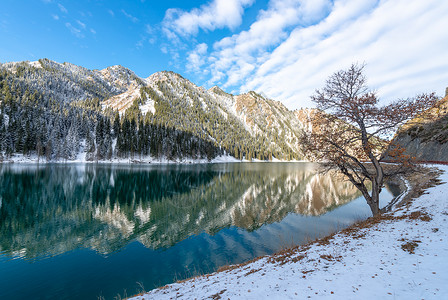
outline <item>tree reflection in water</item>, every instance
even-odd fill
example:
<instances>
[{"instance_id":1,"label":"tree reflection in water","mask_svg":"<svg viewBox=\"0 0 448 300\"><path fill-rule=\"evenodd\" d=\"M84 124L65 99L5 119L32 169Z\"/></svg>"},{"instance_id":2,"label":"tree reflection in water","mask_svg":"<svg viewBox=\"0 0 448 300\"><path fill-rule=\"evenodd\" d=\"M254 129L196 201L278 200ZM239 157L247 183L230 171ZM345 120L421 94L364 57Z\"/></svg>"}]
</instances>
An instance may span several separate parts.
<instances>
[{"instance_id":1,"label":"tree reflection in water","mask_svg":"<svg viewBox=\"0 0 448 300\"><path fill-rule=\"evenodd\" d=\"M81 247L95 250L105 255L119 250L135 239L150 249L167 248L191 236L204 232L213 235L224 228L235 226L252 232L263 225L280 221L290 213L317 216L359 197L359 193L351 183L342 181L338 176L316 174L314 164L295 164L291 163L269 164L178 165L146 166L101 165L86 164L26 166L0 165L0 251L9 256L18 256L30 259L57 255Z\"/></svg>"}]
</instances>

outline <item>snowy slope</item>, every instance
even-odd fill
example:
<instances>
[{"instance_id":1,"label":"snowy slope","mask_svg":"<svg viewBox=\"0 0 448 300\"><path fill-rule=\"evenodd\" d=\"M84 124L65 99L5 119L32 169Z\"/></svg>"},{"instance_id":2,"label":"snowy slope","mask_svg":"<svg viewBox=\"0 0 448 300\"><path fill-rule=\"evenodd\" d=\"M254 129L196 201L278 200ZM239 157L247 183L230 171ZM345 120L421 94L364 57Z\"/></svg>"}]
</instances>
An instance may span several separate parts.
<instances>
[{"instance_id":1,"label":"snowy slope","mask_svg":"<svg viewBox=\"0 0 448 300\"><path fill-rule=\"evenodd\" d=\"M129 69L118 65L99 70L91 70L69 63L60 63L45 59L33 62L26 61L0 64L0 70L4 69L14 74L14 79L23 91L37 92L46 98L71 104L88 100L101 101L103 110L108 109L117 110L122 114L137 101L143 115L152 114L152 121L184 131L190 132L223 148L239 158L298 160L307 158L301 150L299 139L302 131L307 129L308 124L299 119L295 112L288 110L282 103L267 98L252 91L241 95L229 94L217 87L206 90L178 74L166 71L156 73L144 79L139 77Z\"/></svg>"},{"instance_id":2,"label":"snowy slope","mask_svg":"<svg viewBox=\"0 0 448 300\"><path fill-rule=\"evenodd\" d=\"M0 64L0 69L5 69L15 74L17 79L21 84L32 92L35 91L42 93L56 100L67 102L97 98L101 100L105 100L112 96L120 94L127 91L129 87L141 84L142 80L131 71L121 66L115 66L109 67L103 70L91 70L69 63L58 63L45 58L38 61L30 62L29 61L19 62L13 62Z\"/></svg>"},{"instance_id":3,"label":"snowy slope","mask_svg":"<svg viewBox=\"0 0 448 300\"><path fill-rule=\"evenodd\" d=\"M154 290L143 296L138 296L132 299L248 299L295 299L316 298L349 299L448 299L448 259L448 240L446 234L448 230L448 203L446 196L448 189L448 167L443 166L442 185L430 188L427 193L414 200L408 207L404 207L384 217L382 221L358 230L347 230L339 233L328 239L272 256L263 257L251 263L208 275L202 276Z\"/></svg>"},{"instance_id":4,"label":"snowy slope","mask_svg":"<svg viewBox=\"0 0 448 300\"><path fill-rule=\"evenodd\" d=\"M294 153L294 158L303 158L298 141L299 136L304 127L295 114L279 102L268 99L261 95L251 92L237 96L226 93L217 87L206 90L196 85L178 74L171 72L157 72L140 82L119 95L115 95L103 102L103 106L117 109L122 113L141 97L139 89L144 86L150 88L153 95L147 95L146 101L139 105L143 114L150 113L157 115L156 102L161 101L165 102L167 109L179 118L174 126L185 126L188 131L195 126L204 126L199 122L207 122L207 120L214 119L212 127L224 126L226 131L244 132L248 138L252 138L256 141L263 140L267 151L276 152L278 157L285 159L287 153ZM215 131L206 129L203 133L211 140L221 142L220 137ZM198 123L192 126L191 123Z\"/></svg>"}]
</instances>

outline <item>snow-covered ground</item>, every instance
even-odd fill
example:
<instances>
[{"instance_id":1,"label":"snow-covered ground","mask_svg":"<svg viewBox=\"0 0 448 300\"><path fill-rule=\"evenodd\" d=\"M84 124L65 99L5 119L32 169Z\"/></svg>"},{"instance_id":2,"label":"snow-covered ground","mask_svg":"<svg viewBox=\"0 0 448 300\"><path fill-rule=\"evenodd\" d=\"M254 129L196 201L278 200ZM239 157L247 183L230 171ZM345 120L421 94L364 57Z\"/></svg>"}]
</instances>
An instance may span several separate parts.
<instances>
[{"instance_id":1,"label":"snow-covered ground","mask_svg":"<svg viewBox=\"0 0 448 300\"><path fill-rule=\"evenodd\" d=\"M448 299L448 198L448 184L445 183L428 189L427 193L414 200L410 205L397 209L393 213L383 216L380 222L367 222L363 226L342 231L333 236L308 245L298 247L273 256L266 256L247 264L208 275L197 277L187 281L169 285L132 299L295 299L318 298L327 297L335 299ZM440 176L443 182L448 182L448 166L437 166L445 172Z\"/></svg>"}]
</instances>

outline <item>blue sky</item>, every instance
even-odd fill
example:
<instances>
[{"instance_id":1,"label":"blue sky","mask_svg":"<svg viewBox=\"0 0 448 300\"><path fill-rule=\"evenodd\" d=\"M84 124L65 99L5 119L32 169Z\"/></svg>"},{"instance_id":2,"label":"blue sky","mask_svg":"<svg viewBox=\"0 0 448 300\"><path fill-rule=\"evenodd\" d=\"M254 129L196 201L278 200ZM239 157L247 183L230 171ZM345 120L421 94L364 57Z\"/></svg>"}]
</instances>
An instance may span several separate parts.
<instances>
[{"instance_id":1,"label":"blue sky","mask_svg":"<svg viewBox=\"0 0 448 300\"><path fill-rule=\"evenodd\" d=\"M254 90L281 101L291 109L313 106L308 97L325 83L325 79L334 72L355 62L366 63L366 73L370 85L386 101L414 96L416 93L434 91L442 96L448 84L448 1L434 0L212 0L177 1L130 0L126 1L3 0L0 12L0 62L35 60L45 57L60 62L70 62L91 69L100 69L117 64L130 68L140 77L146 77L158 71L171 70L179 73L193 82L208 88L215 85L236 94Z\"/></svg>"}]
</instances>

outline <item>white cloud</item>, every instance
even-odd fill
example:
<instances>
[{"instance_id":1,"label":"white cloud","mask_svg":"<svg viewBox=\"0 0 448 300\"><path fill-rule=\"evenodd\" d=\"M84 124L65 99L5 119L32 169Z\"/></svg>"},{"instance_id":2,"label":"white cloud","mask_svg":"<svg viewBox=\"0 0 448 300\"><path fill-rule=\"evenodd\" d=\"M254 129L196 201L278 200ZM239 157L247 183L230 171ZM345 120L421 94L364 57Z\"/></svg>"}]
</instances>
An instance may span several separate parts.
<instances>
[{"instance_id":1,"label":"white cloud","mask_svg":"<svg viewBox=\"0 0 448 300\"><path fill-rule=\"evenodd\" d=\"M137 23L139 20L139 19L128 13L123 9L121 11L125 16L126 17L132 21L133 23Z\"/></svg>"},{"instance_id":2,"label":"white cloud","mask_svg":"<svg viewBox=\"0 0 448 300\"><path fill-rule=\"evenodd\" d=\"M201 65L201 75L205 67L210 73L209 85L217 83L226 87L239 88L241 93L250 90L263 92L272 98L283 101L290 108L312 105L309 98L316 88L322 87L327 77L337 70L346 68L353 62L367 62L366 73L371 87L376 90L385 100L410 97L417 93L434 90L442 95L448 83L448 36L448 17L448 2L437 0L367 0L363 1L355 0L315 1L271 0L267 9L260 12L257 19L249 29L225 38L215 43L212 51L201 54L197 51L192 51L199 56L193 58L198 62L207 61Z\"/></svg>"},{"instance_id":3,"label":"white cloud","mask_svg":"<svg viewBox=\"0 0 448 300\"><path fill-rule=\"evenodd\" d=\"M80 21L81 20L76 20L76 23L83 29L87 28L86 27L86 24Z\"/></svg>"},{"instance_id":4,"label":"white cloud","mask_svg":"<svg viewBox=\"0 0 448 300\"><path fill-rule=\"evenodd\" d=\"M111 10L109 8L108 12L113 18L115 15L115 13Z\"/></svg>"},{"instance_id":5,"label":"white cloud","mask_svg":"<svg viewBox=\"0 0 448 300\"><path fill-rule=\"evenodd\" d=\"M244 12L244 8L250 6L255 0L213 0L212 2L199 8L195 8L188 12L183 11L179 9L171 9L167 10L164 20L164 31L167 36L172 39L177 35L183 36L196 35L200 29L205 30L212 31L219 28L229 28L233 30L241 24L242 20L242 16Z\"/></svg>"},{"instance_id":6,"label":"white cloud","mask_svg":"<svg viewBox=\"0 0 448 300\"><path fill-rule=\"evenodd\" d=\"M140 34L140 38L135 45L137 49L142 49L146 43L153 44L156 42L156 37L154 33L155 31L151 25L150 24L146 24L144 27L144 32L141 36Z\"/></svg>"},{"instance_id":7,"label":"white cloud","mask_svg":"<svg viewBox=\"0 0 448 300\"><path fill-rule=\"evenodd\" d=\"M52 18L57 21L58 20L61 18L57 15L55 13L54 15L53 13Z\"/></svg>"},{"instance_id":8,"label":"white cloud","mask_svg":"<svg viewBox=\"0 0 448 300\"><path fill-rule=\"evenodd\" d=\"M208 47L206 43L202 43L198 45L197 45L195 49L188 54L187 61L187 70L190 71L199 72L201 68L205 63L204 55L205 56L206 55Z\"/></svg>"},{"instance_id":9,"label":"white cloud","mask_svg":"<svg viewBox=\"0 0 448 300\"><path fill-rule=\"evenodd\" d=\"M66 24L65 22L65 26L70 30L70 32L78 38L84 38L84 36L81 31L81 30L73 26L71 23L67 22Z\"/></svg>"},{"instance_id":10,"label":"white cloud","mask_svg":"<svg viewBox=\"0 0 448 300\"><path fill-rule=\"evenodd\" d=\"M145 27L145 33L151 35L154 33L154 30L150 24L146 24Z\"/></svg>"},{"instance_id":11,"label":"white cloud","mask_svg":"<svg viewBox=\"0 0 448 300\"><path fill-rule=\"evenodd\" d=\"M67 22L65 24L66 28L69 29L72 34L78 38L83 38L85 37L84 33L88 31L95 36L96 32L93 28L88 28L86 24L79 20L75 20L76 24L71 24L73 23Z\"/></svg>"},{"instance_id":12,"label":"white cloud","mask_svg":"<svg viewBox=\"0 0 448 300\"><path fill-rule=\"evenodd\" d=\"M62 4L58 3L58 5L57 3L58 7L62 13L68 13L68 11Z\"/></svg>"},{"instance_id":13,"label":"white cloud","mask_svg":"<svg viewBox=\"0 0 448 300\"><path fill-rule=\"evenodd\" d=\"M448 34L440 29L448 27L448 21L444 17L448 12L448 5L442 5L437 1L391 1L381 1L377 7L373 0L371 5L361 6L348 13L347 6L356 7L354 2L337 2L333 11L326 20L312 27L294 30L286 42L277 48L266 62L260 66L257 73L241 89L254 89L264 91L273 97L282 99L289 107L310 106L309 96L324 84L326 78L339 69L348 67L352 62L367 62L366 71L370 85L386 100L409 97L421 92L439 89L448 84L448 73L441 70L448 68L448 57L447 46ZM435 78L439 78L442 72L445 82L436 82Z\"/></svg>"},{"instance_id":14,"label":"white cloud","mask_svg":"<svg viewBox=\"0 0 448 300\"><path fill-rule=\"evenodd\" d=\"M215 43L211 59L213 72L227 75L227 80L222 82L224 87L232 86L240 82L252 73L256 67L267 60L272 47L277 46L288 37L288 29L292 26L304 26L320 18L324 15L331 5L330 1L326 0L309 0L305 1L295 0L271 0L268 9L260 11L256 22L251 25L249 30L241 32L225 38ZM210 84L214 84L218 80L226 80L223 77L215 76ZM230 72L225 72L225 70L230 70Z\"/></svg>"}]
</instances>

